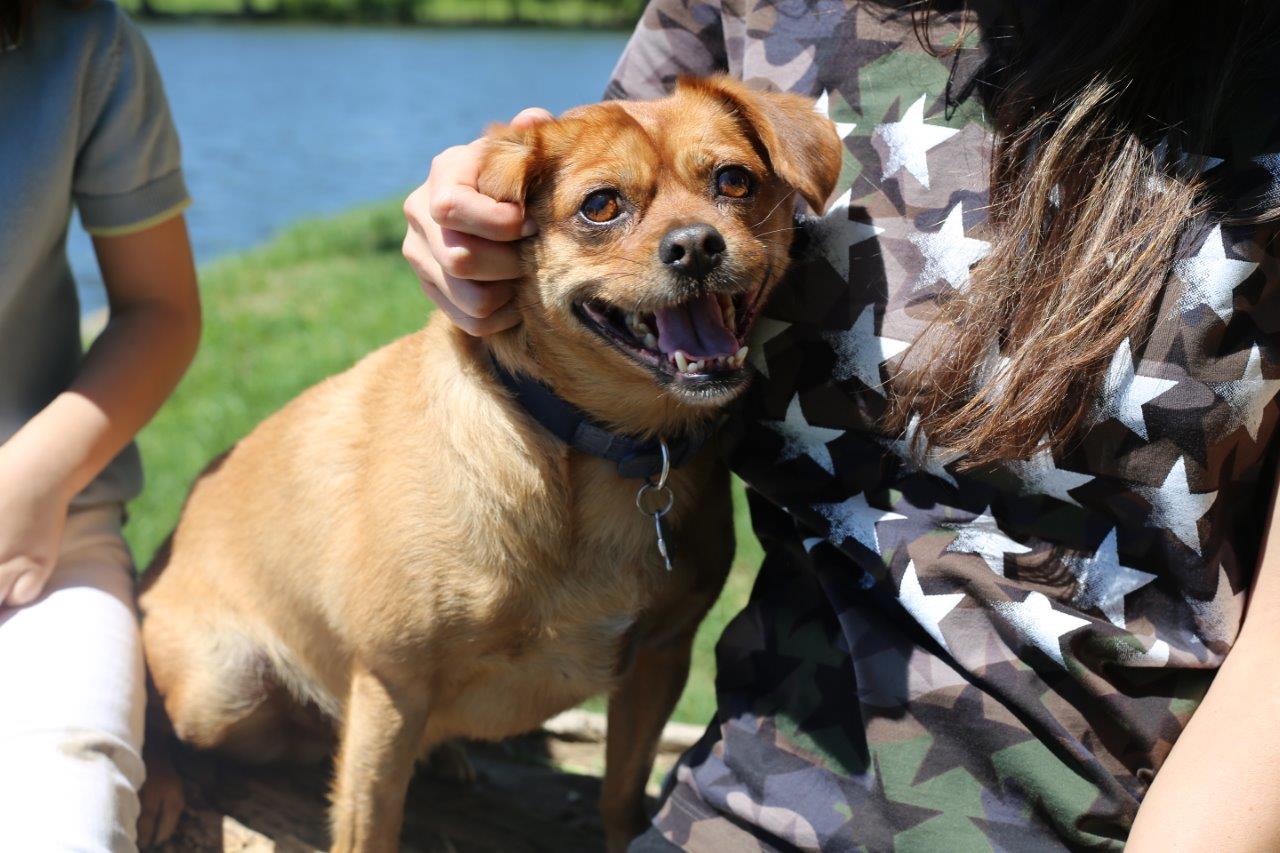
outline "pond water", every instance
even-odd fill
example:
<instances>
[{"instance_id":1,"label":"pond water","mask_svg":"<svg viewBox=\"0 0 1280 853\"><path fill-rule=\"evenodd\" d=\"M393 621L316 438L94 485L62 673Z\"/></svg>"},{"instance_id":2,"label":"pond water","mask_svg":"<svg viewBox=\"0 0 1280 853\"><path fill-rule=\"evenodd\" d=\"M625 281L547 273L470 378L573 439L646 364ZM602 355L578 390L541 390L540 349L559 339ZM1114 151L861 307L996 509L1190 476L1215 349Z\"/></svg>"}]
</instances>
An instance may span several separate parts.
<instances>
[{"instance_id":1,"label":"pond water","mask_svg":"<svg viewBox=\"0 0 1280 853\"><path fill-rule=\"evenodd\" d=\"M445 147L474 138L489 122L508 119L523 107L537 105L556 111L598 99L627 37L623 33L397 29L303 26L176 24L143 27L165 81L183 147L187 181L195 203L187 214L198 263L257 244L297 219L334 213L357 204L402 194L424 178L432 156ZM87 236L74 227L70 251L86 314L103 306L101 284Z\"/></svg>"}]
</instances>

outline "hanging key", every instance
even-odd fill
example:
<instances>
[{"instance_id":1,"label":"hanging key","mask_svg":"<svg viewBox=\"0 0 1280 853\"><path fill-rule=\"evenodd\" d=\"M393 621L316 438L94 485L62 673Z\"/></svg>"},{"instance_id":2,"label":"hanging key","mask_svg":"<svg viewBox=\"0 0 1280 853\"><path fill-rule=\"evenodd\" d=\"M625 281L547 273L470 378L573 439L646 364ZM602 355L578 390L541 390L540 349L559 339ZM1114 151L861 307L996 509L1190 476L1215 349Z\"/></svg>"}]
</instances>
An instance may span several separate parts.
<instances>
[{"instance_id":1,"label":"hanging key","mask_svg":"<svg viewBox=\"0 0 1280 853\"><path fill-rule=\"evenodd\" d=\"M636 495L636 507L642 513L653 517L657 547L667 572L673 571L673 559L668 542L663 519L673 506L675 496L667 484L670 467L669 451L665 441L660 439L660 445L662 453L662 468L656 480L651 479L642 484Z\"/></svg>"},{"instance_id":2,"label":"hanging key","mask_svg":"<svg viewBox=\"0 0 1280 853\"><path fill-rule=\"evenodd\" d=\"M658 549L663 560L666 571L670 573L673 569L672 561L667 542L663 522L663 516L665 513L654 512L654 517L655 527Z\"/></svg>"},{"instance_id":3,"label":"hanging key","mask_svg":"<svg viewBox=\"0 0 1280 853\"><path fill-rule=\"evenodd\" d=\"M636 497L637 508L644 514L651 515L653 519L657 546L667 572L672 571L673 567L672 557L663 518L670 510L674 501L674 495L666 485L660 487L651 482L646 482L640 487Z\"/></svg>"}]
</instances>

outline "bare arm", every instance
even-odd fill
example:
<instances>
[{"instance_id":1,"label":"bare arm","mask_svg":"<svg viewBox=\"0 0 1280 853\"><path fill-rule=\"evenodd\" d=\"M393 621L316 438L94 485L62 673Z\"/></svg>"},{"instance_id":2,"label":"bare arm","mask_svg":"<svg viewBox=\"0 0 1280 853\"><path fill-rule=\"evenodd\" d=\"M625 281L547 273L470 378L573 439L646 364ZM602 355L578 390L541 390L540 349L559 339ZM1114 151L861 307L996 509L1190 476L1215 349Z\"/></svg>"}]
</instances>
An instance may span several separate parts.
<instances>
[{"instance_id":1,"label":"bare arm","mask_svg":"<svg viewBox=\"0 0 1280 853\"><path fill-rule=\"evenodd\" d=\"M37 598L55 563L62 525L70 502L138 432L172 391L194 355L200 332L200 310L193 262L184 218L178 215L157 225L126 235L93 239L110 304L110 321L90 350L74 383L0 446L0 602L19 606Z\"/></svg>"},{"instance_id":2,"label":"bare arm","mask_svg":"<svg viewBox=\"0 0 1280 853\"><path fill-rule=\"evenodd\" d=\"M1142 804L1126 849L1133 851L1199 851L1203 850L1272 851L1280 848L1280 604L1280 522L1277 518L1277 497L1273 493L1267 529L1243 627L1206 696L1158 774Z\"/></svg>"}]
</instances>

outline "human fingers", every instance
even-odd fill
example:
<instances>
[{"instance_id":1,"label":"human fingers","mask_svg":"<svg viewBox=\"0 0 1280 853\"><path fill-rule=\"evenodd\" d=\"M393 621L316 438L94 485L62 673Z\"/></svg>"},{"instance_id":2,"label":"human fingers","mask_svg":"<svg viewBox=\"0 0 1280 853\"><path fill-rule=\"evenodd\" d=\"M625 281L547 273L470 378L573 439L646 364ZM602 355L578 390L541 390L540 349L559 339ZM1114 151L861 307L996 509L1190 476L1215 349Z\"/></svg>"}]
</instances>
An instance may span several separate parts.
<instances>
[{"instance_id":1,"label":"human fingers","mask_svg":"<svg viewBox=\"0 0 1280 853\"><path fill-rule=\"evenodd\" d=\"M51 572L51 566L42 565L39 561L26 557L19 557L9 561L3 574L7 574L13 580L2 602L12 606L24 606L33 602L39 597Z\"/></svg>"},{"instance_id":2,"label":"human fingers","mask_svg":"<svg viewBox=\"0 0 1280 853\"><path fill-rule=\"evenodd\" d=\"M481 139L467 145L450 148L433 158L431 169L425 184L406 201L406 217L425 231L434 223L439 228L452 230L499 242L511 242L533 233L537 228L527 219L522 205L496 200L480 192L477 187L484 154L485 141Z\"/></svg>"},{"instance_id":3,"label":"human fingers","mask_svg":"<svg viewBox=\"0 0 1280 853\"><path fill-rule=\"evenodd\" d=\"M432 283L424 282L423 287L424 293L442 310L448 315L454 324L472 336L483 337L516 325L520 322L520 316L514 302L509 302L486 317L475 317L465 313L444 293Z\"/></svg>"}]
</instances>

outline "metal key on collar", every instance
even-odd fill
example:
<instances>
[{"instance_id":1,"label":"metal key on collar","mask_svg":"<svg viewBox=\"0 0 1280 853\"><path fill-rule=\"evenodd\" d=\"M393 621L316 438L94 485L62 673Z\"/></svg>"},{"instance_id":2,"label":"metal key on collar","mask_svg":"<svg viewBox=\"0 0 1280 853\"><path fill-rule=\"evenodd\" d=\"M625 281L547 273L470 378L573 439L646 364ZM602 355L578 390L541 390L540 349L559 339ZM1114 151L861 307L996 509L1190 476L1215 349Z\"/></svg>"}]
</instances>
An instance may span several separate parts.
<instances>
[{"instance_id":1,"label":"metal key on collar","mask_svg":"<svg viewBox=\"0 0 1280 853\"><path fill-rule=\"evenodd\" d=\"M656 481L649 477L640 487L635 498L637 508L641 513L653 516L658 549L667 572L673 571L672 558L666 538L666 532L663 525L663 518L672 508L674 501L674 495L667 483L670 467L670 452L665 440L660 438L659 442L662 456L662 467ZM646 500L646 496L653 496L651 500ZM652 508L647 510L646 503Z\"/></svg>"}]
</instances>

